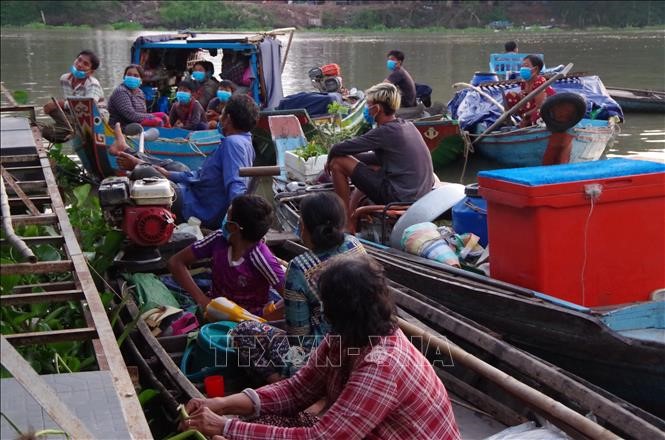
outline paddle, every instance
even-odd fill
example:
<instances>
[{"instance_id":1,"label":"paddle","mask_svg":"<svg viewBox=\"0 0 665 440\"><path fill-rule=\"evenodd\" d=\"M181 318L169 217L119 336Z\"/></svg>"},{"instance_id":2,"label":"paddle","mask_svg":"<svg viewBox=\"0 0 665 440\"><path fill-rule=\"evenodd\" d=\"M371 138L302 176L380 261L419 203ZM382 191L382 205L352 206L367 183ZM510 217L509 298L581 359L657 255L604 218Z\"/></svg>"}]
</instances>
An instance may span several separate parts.
<instances>
[{"instance_id":1,"label":"paddle","mask_svg":"<svg viewBox=\"0 0 665 440\"><path fill-rule=\"evenodd\" d=\"M477 143L502 123L509 117L515 113L527 102L539 93L540 93L553 82L568 74L573 67L573 63L569 63L564 68L564 69L553 76L526 96L515 105L503 113L499 118L474 140L473 139L472 144L476 144Z\"/></svg>"}]
</instances>

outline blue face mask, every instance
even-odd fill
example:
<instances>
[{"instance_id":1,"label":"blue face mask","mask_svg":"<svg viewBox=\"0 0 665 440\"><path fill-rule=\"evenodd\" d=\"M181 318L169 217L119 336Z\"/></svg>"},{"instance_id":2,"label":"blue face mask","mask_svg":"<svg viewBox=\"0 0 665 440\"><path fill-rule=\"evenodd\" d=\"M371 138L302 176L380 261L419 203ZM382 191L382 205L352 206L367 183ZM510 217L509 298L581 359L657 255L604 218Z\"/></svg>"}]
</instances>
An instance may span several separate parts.
<instances>
[{"instance_id":1,"label":"blue face mask","mask_svg":"<svg viewBox=\"0 0 665 440\"><path fill-rule=\"evenodd\" d=\"M226 102L231 98L232 94L231 92L223 90L218 90L216 93L218 99L222 102Z\"/></svg>"},{"instance_id":2,"label":"blue face mask","mask_svg":"<svg viewBox=\"0 0 665 440\"><path fill-rule=\"evenodd\" d=\"M137 77L131 76L125 76L123 79L123 83L126 87L130 89L134 89L138 88L141 84L141 79Z\"/></svg>"},{"instance_id":3,"label":"blue face mask","mask_svg":"<svg viewBox=\"0 0 665 440\"><path fill-rule=\"evenodd\" d=\"M197 71L193 71L191 75L191 77L196 81L200 81L198 82L204 81L206 77L206 73L205 72Z\"/></svg>"},{"instance_id":4,"label":"blue face mask","mask_svg":"<svg viewBox=\"0 0 665 440\"><path fill-rule=\"evenodd\" d=\"M176 94L176 98L180 103L187 104L190 102L191 98L191 93L189 92L181 91L177 91Z\"/></svg>"},{"instance_id":5,"label":"blue face mask","mask_svg":"<svg viewBox=\"0 0 665 440\"><path fill-rule=\"evenodd\" d=\"M363 113L365 121L370 125L373 126L375 122L375 118L371 115L369 108L369 107L366 106L364 109L364 113Z\"/></svg>"},{"instance_id":6,"label":"blue face mask","mask_svg":"<svg viewBox=\"0 0 665 440\"><path fill-rule=\"evenodd\" d=\"M397 61L389 59L386 63L387 69L393 71L397 66Z\"/></svg>"},{"instance_id":7,"label":"blue face mask","mask_svg":"<svg viewBox=\"0 0 665 440\"><path fill-rule=\"evenodd\" d=\"M231 233L229 232L227 228L228 220L228 214L225 214L220 227L223 237L228 241L230 237Z\"/></svg>"},{"instance_id":8,"label":"blue face mask","mask_svg":"<svg viewBox=\"0 0 665 440\"><path fill-rule=\"evenodd\" d=\"M302 236L301 225L299 222L294 232L297 237L302 240Z\"/></svg>"},{"instance_id":9,"label":"blue face mask","mask_svg":"<svg viewBox=\"0 0 665 440\"><path fill-rule=\"evenodd\" d=\"M532 77L532 69L528 67L522 67L519 72L522 79L526 81L530 80Z\"/></svg>"},{"instance_id":10,"label":"blue face mask","mask_svg":"<svg viewBox=\"0 0 665 440\"><path fill-rule=\"evenodd\" d=\"M82 79L85 78L87 73L85 71L81 71L77 69L73 64L70 68L70 71L74 77L78 79Z\"/></svg>"}]
</instances>

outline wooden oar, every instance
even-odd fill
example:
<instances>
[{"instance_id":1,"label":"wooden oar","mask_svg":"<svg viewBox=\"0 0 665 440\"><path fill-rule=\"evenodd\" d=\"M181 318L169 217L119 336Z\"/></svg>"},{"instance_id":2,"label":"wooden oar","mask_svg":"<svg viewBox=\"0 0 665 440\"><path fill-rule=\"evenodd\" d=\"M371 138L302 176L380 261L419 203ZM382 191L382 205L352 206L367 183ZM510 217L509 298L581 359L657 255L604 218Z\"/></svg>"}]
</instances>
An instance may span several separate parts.
<instances>
[{"instance_id":1,"label":"wooden oar","mask_svg":"<svg viewBox=\"0 0 665 440\"><path fill-rule=\"evenodd\" d=\"M507 119L515 113L527 102L547 88L551 84L562 77L568 74L568 72L573 68L573 63L569 63L563 70L553 76L526 96L515 105L505 112L490 126L474 140L472 141L472 145L477 143Z\"/></svg>"}]
</instances>

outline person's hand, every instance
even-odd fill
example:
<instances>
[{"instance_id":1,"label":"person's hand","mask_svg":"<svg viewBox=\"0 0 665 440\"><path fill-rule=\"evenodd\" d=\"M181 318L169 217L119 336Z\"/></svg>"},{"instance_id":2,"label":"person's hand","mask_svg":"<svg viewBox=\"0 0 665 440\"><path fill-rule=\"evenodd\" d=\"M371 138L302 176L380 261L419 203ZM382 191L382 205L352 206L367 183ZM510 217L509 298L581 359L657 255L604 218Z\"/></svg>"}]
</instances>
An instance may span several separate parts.
<instances>
[{"instance_id":1,"label":"person's hand","mask_svg":"<svg viewBox=\"0 0 665 440\"><path fill-rule=\"evenodd\" d=\"M182 128L184 125L182 121L178 120L174 125L174 127L178 128Z\"/></svg>"},{"instance_id":2,"label":"person's hand","mask_svg":"<svg viewBox=\"0 0 665 440\"><path fill-rule=\"evenodd\" d=\"M228 418L224 416L215 414L209 407L203 407L191 414L189 418L183 421L180 425L180 429L184 431L192 429L196 430L209 437L222 434L224 429L225 424Z\"/></svg>"}]
</instances>

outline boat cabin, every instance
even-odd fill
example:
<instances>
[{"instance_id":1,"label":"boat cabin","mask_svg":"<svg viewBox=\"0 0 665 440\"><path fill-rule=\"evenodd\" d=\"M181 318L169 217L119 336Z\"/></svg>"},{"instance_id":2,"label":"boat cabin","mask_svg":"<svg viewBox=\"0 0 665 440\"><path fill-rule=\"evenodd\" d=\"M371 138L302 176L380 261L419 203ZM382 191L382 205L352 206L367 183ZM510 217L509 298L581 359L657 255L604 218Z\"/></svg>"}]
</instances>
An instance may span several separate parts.
<instances>
[{"instance_id":1,"label":"boat cabin","mask_svg":"<svg viewBox=\"0 0 665 440\"><path fill-rule=\"evenodd\" d=\"M131 63L140 65L146 70L142 88L150 111L166 111L180 82L189 77L193 65L198 61L210 61L214 68L213 80L225 79L231 80L252 96L262 109L271 109L278 105L283 96L281 78L281 73L285 63L294 28L285 28L262 33L202 33L184 32L176 34L162 34L141 36L136 39L131 48ZM277 36L289 35L286 51L282 60L282 42Z\"/></svg>"}]
</instances>

